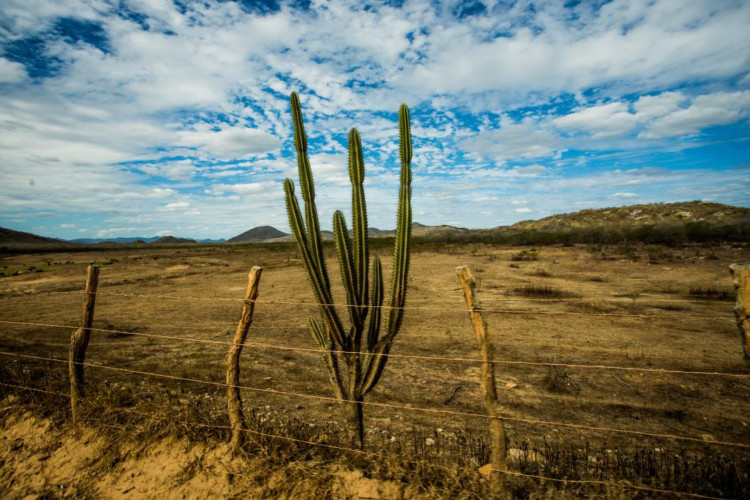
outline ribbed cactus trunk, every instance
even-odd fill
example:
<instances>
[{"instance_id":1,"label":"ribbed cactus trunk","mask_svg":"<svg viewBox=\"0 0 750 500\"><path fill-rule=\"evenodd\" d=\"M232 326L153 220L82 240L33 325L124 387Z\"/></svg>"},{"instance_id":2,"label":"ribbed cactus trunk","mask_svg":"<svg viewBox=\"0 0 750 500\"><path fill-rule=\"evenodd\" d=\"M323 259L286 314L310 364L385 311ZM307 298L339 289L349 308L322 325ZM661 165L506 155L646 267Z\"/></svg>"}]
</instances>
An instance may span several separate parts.
<instances>
[{"instance_id":1,"label":"ribbed cactus trunk","mask_svg":"<svg viewBox=\"0 0 750 500\"><path fill-rule=\"evenodd\" d=\"M334 304L325 262L315 199L313 176L307 153L307 141L298 94L292 93L290 97L301 192L304 203L304 217L298 202L291 179L286 179L284 185L290 227L297 242L308 277L321 310L322 321L309 317L309 328L321 350L335 394L346 406L353 445L362 448L364 444L363 399L376 385L387 363L389 351L402 323L406 294L409 263L409 244L411 232L411 143L409 109L403 104L399 111L401 173L392 285L385 322L381 321L384 300L382 266L378 257L373 259L371 280L365 195L363 185L365 173L360 135L356 129L351 130L349 136L349 174L352 187L352 233L351 238L342 212L336 211L333 218L334 237L342 279L347 297L346 307L350 326L346 329Z\"/></svg>"}]
</instances>

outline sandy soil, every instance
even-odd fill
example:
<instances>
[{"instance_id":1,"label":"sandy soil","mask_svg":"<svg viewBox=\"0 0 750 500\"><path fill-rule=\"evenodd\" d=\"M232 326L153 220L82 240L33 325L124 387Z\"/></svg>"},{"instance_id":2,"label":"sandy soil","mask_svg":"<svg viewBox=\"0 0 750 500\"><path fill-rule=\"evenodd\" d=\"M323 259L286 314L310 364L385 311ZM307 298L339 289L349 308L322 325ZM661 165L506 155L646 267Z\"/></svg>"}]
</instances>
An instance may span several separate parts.
<instances>
[{"instance_id":1,"label":"sandy soil","mask_svg":"<svg viewBox=\"0 0 750 500\"><path fill-rule=\"evenodd\" d=\"M168 438L143 445L117 446L97 429L67 426L59 428L48 419L38 418L28 412L18 411L12 397L1 405L3 435L0 441L0 481L5 499L73 498L158 498L181 499L246 498L312 498L316 496L321 474L327 476L328 496L335 498L396 498L414 497L415 493L397 483L365 478L361 472L343 467L307 462L294 465L296 469L306 469L317 478L314 483L298 480L291 484L288 477L299 477L299 470L291 474L284 466L269 468L266 461L232 457L225 444L208 445L192 443L185 439Z\"/></svg>"}]
</instances>

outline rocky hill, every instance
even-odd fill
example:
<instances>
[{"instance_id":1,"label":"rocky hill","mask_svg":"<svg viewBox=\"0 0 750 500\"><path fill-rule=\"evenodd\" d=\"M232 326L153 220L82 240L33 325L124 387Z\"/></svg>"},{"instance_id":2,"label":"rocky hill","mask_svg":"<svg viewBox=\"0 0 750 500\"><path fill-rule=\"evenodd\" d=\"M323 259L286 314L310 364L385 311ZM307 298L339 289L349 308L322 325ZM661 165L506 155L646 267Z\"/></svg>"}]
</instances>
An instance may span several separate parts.
<instances>
[{"instance_id":1,"label":"rocky hill","mask_svg":"<svg viewBox=\"0 0 750 500\"><path fill-rule=\"evenodd\" d=\"M437 238L450 237L459 238L470 235L472 231L468 229L455 227L446 225L434 226L428 226L415 222L412 225L412 236L426 238ZM244 235L262 228L255 228L241 235L231 239L227 242L243 243L250 242L295 242L293 235L278 232L283 236L266 239L258 239L238 241L233 241ZM395 237L395 230L383 230L369 226L367 235L371 238L380 238ZM334 237L333 231L321 230L321 239L324 241L332 241Z\"/></svg>"},{"instance_id":2,"label":"rocky hill","mask_svg":"<svg viewBox=\"0 0 750 500\"><path fill-rule=\"evenodd\" d=\"M251 229L241 234L227 240L227 243L255 243L282 238L288 236L287 234L271 226L259 226Z\"/></svg>"},{"instance_id":3,"label":"rocky hill","mask_svg":"<svg viewBox=\"0 0 750 500\"><path fill-rule=\"evenodd\" d=\"M193 239L184 238L180 238L172 236L165 236L158 239L153 242L155 244L193 244L198 243Z\"/></svg>"},{"instance_id":4,"label":"rocky hill","mask_svg":"<svg viewBox=\"0 0 750 500\"><path fill-rule=\"evenodd\" d=\"M59 240L51 238L39 236L31 233L23 232L0 227L0 245L3 246L14 247L19 246L40 246L53 245L58 246L63 245L68 245L73 246L73 244Z\"/></svg>"},{"instance_id":5,"label":"rocky hill","mask_svg":"<svg viewBox=\"0 0 750 500\"><path fill-rule=\"evenodd\" d=\"M538 220L532 220L522 221L510 226L510 229L529 230L551 230L605 226L631 226L654 225L703 221L720 223L741 220L750 220L750 209L709 202L691 201L692 202L635 205L620 207L581 210L576 212L555 215Z\"/></svg>"}]
</instances>

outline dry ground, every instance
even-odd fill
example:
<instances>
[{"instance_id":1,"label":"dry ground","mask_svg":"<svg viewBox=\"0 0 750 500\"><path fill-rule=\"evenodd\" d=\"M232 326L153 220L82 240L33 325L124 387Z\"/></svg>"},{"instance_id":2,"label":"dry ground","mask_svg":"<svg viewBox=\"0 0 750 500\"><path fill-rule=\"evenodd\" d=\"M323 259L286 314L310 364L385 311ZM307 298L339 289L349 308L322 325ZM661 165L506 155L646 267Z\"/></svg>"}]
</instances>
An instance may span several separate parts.
<instances>
[{"instance_id":1,"label":"dry ground","mask_svg":"<svg viewBox=\"0 0 750 500\"><path fill-rule=\"evenodd\" d=\"M750 378L659 373L652 369L748 374L732 312L734 296L727 267L732 262L750 260L750 249L739 247L669 249L653 247L547 247L528 249L471 245L446 245L423 248L412 255L409 296L403 328L391 354L475 359L479 356L454 270L457 265L469 265L480 280L480 296L495 344L500 400L507 417L694 437L702 444L515 421L507 422L510 447L543 447L545 443L567 443L604 450L669 450L727 457L746 467L749 461L747 448L711 444L716 441L749 444ZM273 249L256 246L156 248L143 247L111 251L15 255L0 258L5 274L23 273L0 281L0 352L66 359L70 332L79 321L85 268L91 262L101 265L95 327L86 360L90 363L218 383L224 381L223 363L239 314L250 266L264 267L254 321L242 359L242 385L293 394L243 390L244 400L256 423L280 433L291 420L310 429L306 435L335 436L344 425L337 403L308 396L331 397L324 366L306 329L307 314L317 314L302 265L294 249ZM468 413L483 413L477 362L393 357L368 402ZM480 442L487 425L483 418L374 406L365 407L365 423L371 447L380 451L409 442L412 455L429 455L435 447L444 447L469 465L487 455ZM92 393L128 411L147 413L168 400L172 420L199 411L205 425L225 425L223 387L91 367L86 370ZM41 362L2 354L3 376L53 392L65 390L65 364L52 361ZM637 370L550 366L546 363L631 367ZM338 266L332 256L328 266L336 284ZM389 277L389 250L381 253ZM7 322L64 325L59 328ZM312 351L282 350L277 347L306 348ZM35 491L29 484L15 493ZM514 360L541 364L512 364Z\"/></svg>"}]
</instances>

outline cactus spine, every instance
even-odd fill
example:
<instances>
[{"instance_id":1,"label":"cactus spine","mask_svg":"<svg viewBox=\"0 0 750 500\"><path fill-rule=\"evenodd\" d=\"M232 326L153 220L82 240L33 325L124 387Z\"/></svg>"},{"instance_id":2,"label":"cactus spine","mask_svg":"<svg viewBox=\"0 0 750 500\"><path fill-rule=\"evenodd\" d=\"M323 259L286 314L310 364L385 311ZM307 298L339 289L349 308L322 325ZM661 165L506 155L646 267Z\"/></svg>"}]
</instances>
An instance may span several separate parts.
<instances>
[{"instance_id":1,"label":"cactus spine","mask_svg":"<svg viewBox=\"0 0 750 500\"><path fill-rule=\"evenodd\" d=\"M371 278L370 273L366 204L363 185L365 173L360 134L355 128L349 132L349 175L352 187L352 227L351 238L343 213L337 210L333 216L334 237L342 279L347 297L346 307L351 327L345 328L338 311L334 305L325 262L316 206L313 177L307 153L307 139L298 95L294 91L290 97L301 192L304 203L304 219L294 189L293 180L286 179L284 185L289 224L296 241L315 296L320 306L322 321L309 317L309 328L322 353L334 391L347 408L353 445L364 447L364 433L362 403L365 397L376 385L387 363L389 352L402 323L406 296L409 262L409 244L411 232L411 160L412 154L409 109L404 103L400 106L399 117L401 172L392 282L390 296L385 307L382 268L379 258L373 258Z\"/></svg>"}]
</instances>

